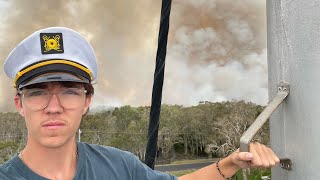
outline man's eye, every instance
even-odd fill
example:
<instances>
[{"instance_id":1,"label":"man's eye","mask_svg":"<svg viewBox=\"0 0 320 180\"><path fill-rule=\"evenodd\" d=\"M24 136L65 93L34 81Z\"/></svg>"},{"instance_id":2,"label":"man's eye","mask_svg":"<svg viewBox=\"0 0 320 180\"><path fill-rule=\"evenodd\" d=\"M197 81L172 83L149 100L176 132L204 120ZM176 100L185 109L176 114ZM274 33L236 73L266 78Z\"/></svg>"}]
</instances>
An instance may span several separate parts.
<instances>
[{"instance_id":1,"label":"man's eye","mask_svg":"<svg viewBox=\"0 0 320 180\"><path fill-rule=\"evenodd\" d=\"M32 91L25 94L28 96L38 96L45 95L49 94L45 91L37 90L39 91Z\"/></svg>"},{"instance_id":2,"label":"man's eye","mask_svg":"<svg viewBox=\"0 0 320 180\"><path fill-rule=\"evenodd\" d=\"M63 91L62 90L62 94L69 95L80 95L80 91L78 90L68 89Z\"/></svg>"}]
</instances>

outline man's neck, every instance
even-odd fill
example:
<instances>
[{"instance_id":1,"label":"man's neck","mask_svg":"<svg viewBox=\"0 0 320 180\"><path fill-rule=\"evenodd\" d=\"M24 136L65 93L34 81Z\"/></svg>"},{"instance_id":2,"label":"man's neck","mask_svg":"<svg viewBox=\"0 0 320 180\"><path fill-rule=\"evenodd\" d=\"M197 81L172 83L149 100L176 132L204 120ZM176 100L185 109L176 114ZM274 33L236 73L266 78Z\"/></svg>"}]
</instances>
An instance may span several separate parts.
<instances>
[{"instance_id":1,"label":"man's neck","mask_svg":"<svg viewBox=\"0 0 320 180\"><path fill-rule=\"evenodd\" d=\"M39 175L50 179L57 180L64 179L62 180L68 179L72 179L75 173L77 164L77 146L75 140L68 142L62 146L57 148L45 147L42 146L37 143L28 140L28 142L24 150L21 151L22 161L32 170Z\"/></svg>"}]
</instances>

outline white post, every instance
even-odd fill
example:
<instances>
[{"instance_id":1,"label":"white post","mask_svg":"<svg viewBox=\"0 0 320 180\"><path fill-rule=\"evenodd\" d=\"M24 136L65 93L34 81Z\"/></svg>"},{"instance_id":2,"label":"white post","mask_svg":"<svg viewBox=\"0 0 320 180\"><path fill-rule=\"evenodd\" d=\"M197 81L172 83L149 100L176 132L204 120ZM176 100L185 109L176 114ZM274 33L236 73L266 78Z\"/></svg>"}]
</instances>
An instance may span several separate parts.
<instances>
[{"instance_id":1,"label":"white post","mask_svg":"<svg viewBox=\"0 0 320 180\"><path fill-rule=\"evenodd\" d=\"M320 101L320 0L267 0L267 26L268 42L269 96L271 99L277 92L277 84L283 80L290 83L290 93L283 105L271 116L270 123L271 146L281 158L285 157L291 159L293 169L289 171L282 168L278 167L272 169L272 179L277 180L313 180L320 179L319 161L320 143L320 106L319 108Z\"/></svg>"},{"instance_id":2,"label":"white post","mask_svg":"<svg viewBox=\"0 0 320 180\"><path fill-rule=\"evenodd\" d=\"M81 132L82 132L80 128L78 130L78 141L81 142Z\"/></svg>"}]
</instances>

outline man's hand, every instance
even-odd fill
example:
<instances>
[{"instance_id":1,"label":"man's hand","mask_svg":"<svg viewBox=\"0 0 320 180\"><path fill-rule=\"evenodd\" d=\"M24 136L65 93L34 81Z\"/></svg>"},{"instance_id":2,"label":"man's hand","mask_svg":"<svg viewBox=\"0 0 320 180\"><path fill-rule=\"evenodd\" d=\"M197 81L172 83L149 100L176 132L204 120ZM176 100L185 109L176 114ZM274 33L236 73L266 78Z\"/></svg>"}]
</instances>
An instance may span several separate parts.
<instances>
[{"instance_id":1,"label":"man's hand","mask_svg":"<svg viewBox=\"0 0 320 180\"><path fill-rule=\"evenodd\" d=\"M221 175L222 172L225 177L232 177L238 170L251 167L262 168L269 168L278 164L279 164L280 160L271 149L262 144L256 142L250 144L250 149L249 147L250 152L239 152L239 149L219 162L219 167L220 171L216 168L217 164L213 164L200 169L190 174L179 177L179 180L195 180L193 179L202 180L209 180L213 179L218 180L222 180L226 179Z\"/></svg>"},{"instance_id":2,"label":"man's hand","mask_svg":"<svg viewBox=\"0 0 320 180\"><path fill-rule=\"evenodd\" d=\"M277 155L268 147L264 145L257 142L250 144L250 153L248 152L239 152L239 149L232 154L231 155L232 162L239 167L243 169L246 168L252 167L261 168L269 168L274 166L280 162L280 161Z\"/></svg>"}]
</instances>

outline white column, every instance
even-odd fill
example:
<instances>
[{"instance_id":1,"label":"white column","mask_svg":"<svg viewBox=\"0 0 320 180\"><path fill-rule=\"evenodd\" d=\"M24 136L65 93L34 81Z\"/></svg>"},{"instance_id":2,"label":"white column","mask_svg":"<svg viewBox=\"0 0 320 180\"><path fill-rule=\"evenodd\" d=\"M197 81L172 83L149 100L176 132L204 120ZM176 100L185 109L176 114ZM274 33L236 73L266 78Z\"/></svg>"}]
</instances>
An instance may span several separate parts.
<instances>
[{"instance_id":1,"label":"white column","mask_svg":"<svg viewBox=\"0 0 320 180\"><path fill-rule=\"evenodd\" d=\"M270 119L271 143L272 148L282 157L287 157L291 159L293 163L293 171L288 171L279 167L272 169L272 179L277 180L313 180L320 179L320 172L319 168L320 156L320 74L320 0L267 0L268 54L269 84L269 98L271 99L277 92L276 86L282 80L286 81L290 83L290 93L285 101Z\"/></svg>"}]
</instances>

